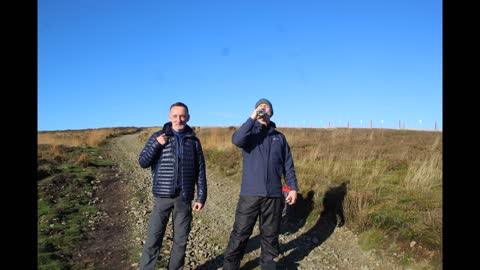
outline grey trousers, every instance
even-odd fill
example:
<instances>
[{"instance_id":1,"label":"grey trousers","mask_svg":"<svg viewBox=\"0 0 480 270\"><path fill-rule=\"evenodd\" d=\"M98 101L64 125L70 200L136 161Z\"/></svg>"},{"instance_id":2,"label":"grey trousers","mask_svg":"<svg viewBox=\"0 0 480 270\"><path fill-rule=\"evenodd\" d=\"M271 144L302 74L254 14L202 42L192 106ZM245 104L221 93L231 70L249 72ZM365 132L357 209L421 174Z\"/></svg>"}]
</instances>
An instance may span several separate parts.
<instances>
[{"instance_id":1,"label":"grey trousers","mask_svg":"<svg viewBox=\"0 0 480 270\"><path fill-rule=\"evenodd\" d=\"M189 232L191 228L192 214L192 210L191 201L183 201L181 194L174 198L154 198L154 206L151 214L146 243L145 242L139 268L141 270L154 270L159 255L170 214L173 210L173 242L168 267L169 270L183 269L185 258L185 254Z\"/></svg>"}]
</instances>

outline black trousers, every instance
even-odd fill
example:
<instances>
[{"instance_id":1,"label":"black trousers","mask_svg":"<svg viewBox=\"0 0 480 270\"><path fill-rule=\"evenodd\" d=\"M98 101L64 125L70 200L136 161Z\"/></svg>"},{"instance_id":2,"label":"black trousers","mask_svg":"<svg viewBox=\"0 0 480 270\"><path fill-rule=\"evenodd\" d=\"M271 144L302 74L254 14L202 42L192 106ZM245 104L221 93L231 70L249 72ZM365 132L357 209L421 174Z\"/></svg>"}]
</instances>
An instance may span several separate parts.
<instances>
[{"instance_id":1,"label":"black trousers","mask_svg":"<svg viewBox=\"0 0 480 270\"><path fill-rule=\"evenodd\" d=\"M247 243L253 231L257 219L259 216L259 224L261 239L261 250L260 263L261 269L275 269L276 265L274 258L278 256L279 252L279 240L278 242L282 207L282 198L263 197L255 196L240 196L237 206L235 216L235 220L227 248L224 254L224 263L223 270L239 269L240 263L243 257Z\"/></svg>"}]
</instances>

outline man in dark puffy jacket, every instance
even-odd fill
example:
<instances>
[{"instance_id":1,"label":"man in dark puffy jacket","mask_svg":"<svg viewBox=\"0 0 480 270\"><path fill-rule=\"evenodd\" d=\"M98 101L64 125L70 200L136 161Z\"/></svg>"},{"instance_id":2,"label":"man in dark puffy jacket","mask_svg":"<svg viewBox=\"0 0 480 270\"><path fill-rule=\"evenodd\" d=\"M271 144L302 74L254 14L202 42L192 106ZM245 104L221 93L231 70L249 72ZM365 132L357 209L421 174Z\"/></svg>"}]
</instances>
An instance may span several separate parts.
<instances>
[{"instance_id":1,"label":"man in dark puffy jacket","mask_svg":"<svg viewBox=\"0 0 480 270\"><path fill-rule=\"evenodd\" d=\"M241 190L236 210L234 223L227 248L224 255L224 270L239 269L240 263L245 251L246 245L253 231L257 219L258 217L261 237L261 246L260 265L262 269L276 269L275 259L279 253L279 244L278 240L283 203L282 190L282 174L290 190L285 200L291 205L296 204L298 187L291 151L284 135L275 130L276 126L270 119L273 114L273 108L271 102L263 98L255 104L255 108L251 115L246 121L232 136L232 143L242 148L243 168Z\"/></svg>"},{"instance_id":2,"label":"man in dark puffy jacket","mask_svg":"<svg viewBox=\"0 0 480 270\"><path fill-rule=\"evenodd\" d=\"M188 107L180 101L171 105L168 117L170 121L163 126L162 130L156 132L151 136L141 152L139 158L139 163L142 168L151 168L153 183L152 190L154 197L154 206L151 214L146 243L145 242L139 269L154 269L162 244L170 213L173 211L173 243L169 260L168 269L183 269L188 236L191 228L192 214L192 201L194 199L195 185L197 186L197 197L193 207L194 211L200 211L204 206L207 196L207 183L204 157L200 141L187 123L189 119Z\"/></svg>"}]
</instances>

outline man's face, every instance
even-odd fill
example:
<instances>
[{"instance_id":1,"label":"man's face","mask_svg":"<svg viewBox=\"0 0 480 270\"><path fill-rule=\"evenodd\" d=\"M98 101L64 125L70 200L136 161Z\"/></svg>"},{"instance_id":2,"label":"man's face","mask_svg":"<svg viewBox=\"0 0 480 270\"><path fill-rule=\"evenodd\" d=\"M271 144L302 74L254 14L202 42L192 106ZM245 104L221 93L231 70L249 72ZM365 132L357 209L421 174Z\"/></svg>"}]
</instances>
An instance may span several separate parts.
<instances>
[{"instance_id":1,"label":"man's face","mask_svg":"<svg viewBox=\"0 0 480 270\"><path fill-rule=\"evenodd\" d=\"M172 127L175 131L179 131L183 130L184 127L185 129L186 124L189 120L189 116L185 108L181 106L176 106L172 107L168 116L169 119L172 123Z\"/></svg>"}]
</instances>

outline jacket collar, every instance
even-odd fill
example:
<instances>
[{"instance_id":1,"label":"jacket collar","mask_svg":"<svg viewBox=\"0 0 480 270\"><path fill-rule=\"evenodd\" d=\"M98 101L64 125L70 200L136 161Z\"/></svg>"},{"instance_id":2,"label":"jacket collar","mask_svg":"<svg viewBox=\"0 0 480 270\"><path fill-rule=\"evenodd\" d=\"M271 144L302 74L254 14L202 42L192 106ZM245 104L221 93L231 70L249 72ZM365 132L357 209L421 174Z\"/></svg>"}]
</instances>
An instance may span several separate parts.
<instances>
[{"instance_id":1,"label":"jacket collar","mask_svg":"<svg viewBox=\"0 0 480 270\"><path fill-rule=\"evenodd\" d=\"M263 132L265 130L268 132L272 132L276 128L276 124L272 121L271 120L267 126L265 126L257 121L255 121L254 126L261 132Z\"/></svg>"}]
</instances>

